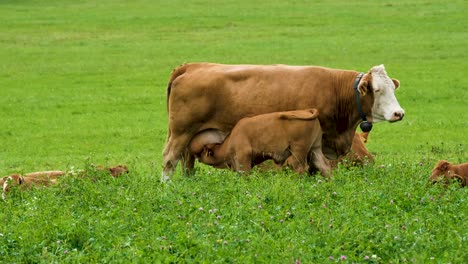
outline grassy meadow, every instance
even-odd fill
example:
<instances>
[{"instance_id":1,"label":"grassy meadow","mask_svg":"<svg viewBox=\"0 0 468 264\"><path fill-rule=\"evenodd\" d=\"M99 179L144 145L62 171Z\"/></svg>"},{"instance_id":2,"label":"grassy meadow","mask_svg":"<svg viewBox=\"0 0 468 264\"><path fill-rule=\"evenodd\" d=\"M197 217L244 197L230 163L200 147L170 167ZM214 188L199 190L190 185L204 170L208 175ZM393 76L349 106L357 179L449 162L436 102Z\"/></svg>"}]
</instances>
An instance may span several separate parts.
<instances>
[{"instance_id":1,"label":"grassy meadow","mask_svg":"<svg viewBox=\"0 0 468 264\"><path fill-rule=\"evenodd\" d=\"M455 163L468 162L468 80L466 76L468 36L465 1L342 1L180 1L0 0L0 176L34 171L86 169L87 177L66 177L56 186L25 191L14 188L0 205L0 263L331 263L468 263L468 190L455 183L447 187L428 184L429 173L437 160L446 159ZM319 176L300 176L290 171L272 172L255 171L246 177L196 164L196 174L187 178L177 171L170 185L161 184L162 154L167 132L166 87L171 70L182 63L196 61L225 63L313 65L365 71L378 64L385 64L389 76L399 79L402 85L395 93L406 114L402 122L375 124L367 146L377 159L374 166L359 168L338 168L329 180ZM91 163L107 166L127 164L131 172L124 177L113 178L91 169Z\"/></svg>"}]
</instances>

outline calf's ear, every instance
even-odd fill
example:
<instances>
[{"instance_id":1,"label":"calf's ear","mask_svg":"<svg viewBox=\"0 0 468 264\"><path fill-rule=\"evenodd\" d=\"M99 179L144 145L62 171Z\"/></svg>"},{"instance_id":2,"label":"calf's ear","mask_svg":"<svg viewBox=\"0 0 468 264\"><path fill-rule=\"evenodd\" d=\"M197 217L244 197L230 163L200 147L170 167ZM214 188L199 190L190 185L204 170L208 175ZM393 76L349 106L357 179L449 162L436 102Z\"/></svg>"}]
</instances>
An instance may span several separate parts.
<instances>
[{"instance_id":1,"label":"calf's ear","mask_svg":"<svg viewBox=\"0 0 468 264\"><path fill-rule=\"evenodd\" d=\"M392 78L392 82L393 82L395 86L395 90L400 87L400 83L399 80L395 79Z\"/></svg>"},{"instance_id":2,"label":"calf's ear","mask_svg":"<svg viewBox=\"0 0 468 264\"><path fill-rule=\"evenodd\" d=\"M443 171L447 171L449 168L449 162L447 161L441 161L439 165L439 168Z\"/></svg>"}]
</instances>

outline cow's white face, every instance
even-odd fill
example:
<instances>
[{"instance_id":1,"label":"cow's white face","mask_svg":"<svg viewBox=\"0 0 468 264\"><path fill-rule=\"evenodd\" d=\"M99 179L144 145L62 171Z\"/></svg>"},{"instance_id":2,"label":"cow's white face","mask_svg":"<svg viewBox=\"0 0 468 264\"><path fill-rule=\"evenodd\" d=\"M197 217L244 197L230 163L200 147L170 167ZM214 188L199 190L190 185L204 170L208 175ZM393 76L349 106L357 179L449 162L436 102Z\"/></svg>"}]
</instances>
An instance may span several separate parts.
<instances>
[{"instance_id":1,"label":"cow's white face","mask_svg":"<svg viewBox=\"0 0 468 264\"><path fill-rule=\"evenodd\" d=\"M399 86L399 80L389 78L385 70L384 65L374 66L370 71L372 78L372 87L374 91L374 103L372 111L373 122L386 121L394 122L402 120L404 114L404 110L400 106L395 96L395 91Z\"/></svg>"}]
</instances>

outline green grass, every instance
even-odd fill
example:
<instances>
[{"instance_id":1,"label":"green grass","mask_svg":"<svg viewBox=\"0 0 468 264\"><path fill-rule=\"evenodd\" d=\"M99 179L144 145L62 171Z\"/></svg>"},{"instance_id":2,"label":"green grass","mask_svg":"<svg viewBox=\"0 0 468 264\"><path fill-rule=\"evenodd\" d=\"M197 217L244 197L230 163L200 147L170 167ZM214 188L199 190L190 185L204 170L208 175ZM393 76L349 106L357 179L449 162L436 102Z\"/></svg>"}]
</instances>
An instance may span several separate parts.
<instances>
[{"instance_id":1,"label":"green grass","mask_svg":"<svg viewBox=\"0 0 468 264\"><path fill-rule=\"evenodd\" d=\"M93 173L85 178L64 178L58 186L24 192L14 189L0 207L0 263L53 262L202 262L317 263L340 262L340 256L347 256L344 262L355 263L462 263L467 261L467 188L434 186L427 183L432 166L438 159L447 159L456 163L468 162L466 134L468 130L466 60L468 36L464 1L360 1L164 1L3 1L0 6L0 175L51 169L87 168L91 163L105 165L128 164L131 172L128 176L116 179ZM332 178L324 179L319 176L301 177L291 172L255 172L247 177L198 165L194 177L175 175L173 183L167 186L160 183L162 154L167 132L167 120L165 90L171 70L179 64L193 61L228 63L315 65L365 71L378 64L385 64L389 75L402 81L396 95L407 114L401 123L375 123L367 148L376 155L375 167L336 170Z\"/></svg>"}]
</instances>

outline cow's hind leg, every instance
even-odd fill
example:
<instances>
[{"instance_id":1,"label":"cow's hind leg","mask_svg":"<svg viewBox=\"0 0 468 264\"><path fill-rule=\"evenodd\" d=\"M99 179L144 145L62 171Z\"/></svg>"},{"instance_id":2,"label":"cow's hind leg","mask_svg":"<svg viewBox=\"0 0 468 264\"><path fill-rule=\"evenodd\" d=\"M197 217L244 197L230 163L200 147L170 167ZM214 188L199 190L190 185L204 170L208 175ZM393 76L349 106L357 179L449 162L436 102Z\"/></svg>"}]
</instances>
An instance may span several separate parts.
<instances>
[{"instance_id":1,"label":"cow's hind leg","mask_svg":"<svg viewBox=\"0 0 468 264\"><path fill-rule=\"evenodd\" d=\"M183 159L183 155L184 155L190 139L191 135L189 134L184 134L177 137L172 132L169 138L163 152L163 166L164 166L161 179L162 182L165 182L169 180L173 174L176 167L179 161L179 160ZM193 170L193 163L191 168Z\"/></svg>"}]
</instances>

